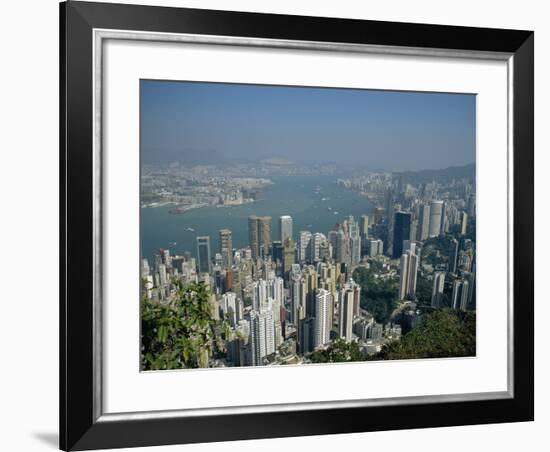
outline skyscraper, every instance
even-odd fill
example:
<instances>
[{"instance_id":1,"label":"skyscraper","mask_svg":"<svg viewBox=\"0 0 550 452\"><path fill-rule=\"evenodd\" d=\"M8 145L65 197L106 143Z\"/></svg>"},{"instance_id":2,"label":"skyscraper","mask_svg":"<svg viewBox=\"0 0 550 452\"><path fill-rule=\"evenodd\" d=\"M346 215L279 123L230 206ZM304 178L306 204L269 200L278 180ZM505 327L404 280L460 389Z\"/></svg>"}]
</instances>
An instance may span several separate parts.
<instances>
[{"instance_id":1,"label":"skyscraper","mask_svg":"<svg viewBox=\"0 0 550 452\"><path fill-rule=\"evenodd\" d=\"M331 325L330 324L330 318L331 296L330 292L324 289L319 289L315 296L315 309L314 332L313 348L317 348L329 342Z\"/></svg>"},{"instance_id":2,"label":"skyscraper","mask_svg":"<svg viewBox=\"0 0 550 452\"><path fill-rule=\"evenodd\" d=\"M267 282L263 279L258 280L253 283L254 293L253 291L252 303L253 309L257 311L264 309L268 302L268 287Z\"/></svg>"},{"instance_id":3,"label":"skyscraper","mask_svg":"<svg viewBox=\"0 0 550 452\"><path fill-rule=\"evenodd\" d=\"M310 259L308 259L308 252L312 235L310 231L299 231L298 250L298 258L299 262L305 262Z\"/></svg>"},{"instance_id":4,"label":"skyscraper","mask_svg":"<svg viewBox=\"0 0 550 452\"><path fill-rule=\"evenodd\" d=\"M258 225L258 220L256 216L250 216L248 219L248 228L249 244L251 251L252 259L257 260L259 256L259 248Z\"/></svg>"},{"instance_id":5,"label":"skyscraper","mask_svg":"<svg viewBox=\"0 0 550 452\"><path fill-rule=\"evenodd\" d=\"M312 317L306 317L299 320L297 328L298 343L298 347L299 353L303 353L302 354L310 352L314 350L313 344L314 340L313 339L315 327L314 322L315 319Z\"/></svg>"},{"instance_id":6,"label":"skyscraper","mask_svg":"<svg viewBox=\"0 0 550 452\"><path fill-rule=\"evenodd\" d=\"M339 336L349 342L351 342L353 338L353 315L355 299L354 290L344 289L340 291L339 298Z\"/></svg>"},{"instance_id":7,"label":"skyscraper","mask_svg":"<svg viewBox=\"0 0 550 452\"><path fill-rule=\"evenodd\" d=\"M341 229L337 229L339 230L329 232L329 240L332 246L334 260L339 263L344 262L346 255L344 244L344 237L345 239L344 233Z\"/></svg>"},{"instance_id":8,"label":"skyscraper","mask_svg":"<svg viewBox=\"0 0 550 452\"><path fill-rule=\"evenodd\" d=\"M399 300L414 300L416 295L416 284L419 261L419 256L416 248L416 244L412 243L409 250L408 250L401 256L400 271L399 294Z\"/></svg>"},{"instance_id":9,"label":"skyscraper","mask_svg":"<svg viewBox=\"0 0 550 452\"><path fill-rule=\"evenodd\" d=\"M431 202L430 209L429 234L428 232L429 238L439 236L441 231L441 226L443 206L443 201L435 201L435 200Z\"/></svg>"},{"instance_id":10,"label":"skyscraper","mask_svg":"<svg viewBox=\"0 0 550 452\"><path fill-rule=\"evenodd\" d=\"M410 240L411 226L411 219L412 215L408 212L395 212L394 230L394 234L392 258L396 259L400 257L403 253L403 241Z\"/></svg>"},{"instance_id":11,"label":"skyscraper","mask_svg":"<svg viewBox=\"0 0 550 452\"><path fill-rule=\"evenodd\" d=\"M428 238L429 234L430 209L430 204L424 204L420 206L419 213L419 219L417 231L417 240L422 241L426 240Z\"/></svg>"},{"instance_id":12,"label":"skyscraper","mask_svg":"<svg viewBox=\"0 0 550 452\"><path fill-rule=\"evenodd\" d=\"M280 237L281 243L285 243L286 239L291 238L293 238L293 221L292 217L288 215L285 215L280 217Z\"/></svg>"},{"instance_id":13,"label":"skyscraper","mask_svg":"<svg viewBox=\"0 0 550 452\"><path fill-rule=\"evenodd\" d=\"M295 244L293 238L287 238L283 244L283 275L284 279L288 279L288 274L293 265L295 261Z\"/></svg>"},{"instance_id":14,"label":"skyscraper","mask_svg":"<svg viewBox=\"0 0 550 452\"><path fill-rule=\"evenodd\" d=\"M370 257L374 257L378 255L382 255L383 253L383 242L380 240L376 239L372 239L368 241L368 247L367 245L368 252Z\"/></svg>"},{"instance_id":15,"label":"skyscraper","mask_svg":"<svg viewBox=\"0 0 550 452\"><path fill-rule=\"evenodd\" d=\"M282 278L277 277L268 281L268 296L279 304L279 306L282 306L284 302L284 283Z\"/></svg>"},{"instance_id":16,"label":"skyscraper","mask_svg":"<svg viewBox=\"0 0 550 452\"><path fill-rule=\"evenodd\" d=\"M278 241L273 241L272 244L272 249L271 253L272 259L274 262L278 262L282 264L283 260L284 251L282 242Z\"/></svg>"},{"instance_id":17,"label":"skyscraper","mask_svg":"<svg viewBox=\"0 0 550 452\"><path fill-rule=\"evenodd\" d=\"M440 308L444 290L445 276L445 272L435 272L434 275L433 290L432 288L431 306L434 308Z\"/></svg>"},{"instance_id":18,"label":"skyscraper","mask_svg":"<svg viewBox=\"0 0 550 452\"><path fill-rule=\"evenodd\" d=\"M362 215L360 219L360 234L362 239L365 240L368 238L369 230L369 219L368 215Z\"/></svg>"},{"instance_id":19,"label":"skyscraper","mask_svg":"<svg viewBox=\"0 0 550 452\"><path fill-rule=\"evenodd\" d=\"M232 235L232 231L228 229L221 229L219 232L220 249L220 253L222 256L222 265L227 268L231 267L233 262L233 256Z\"/></svg>"},{"instance_id":20,"label":"skyscraper","mask_svg":"<svg viewBox=\"0 0 550 452\"><path fill-rule=\"evenodd\" d=\"M470 193L468 200L467 210L467 214L471 217L475 217L476 213L476 194L474 193Z\"/></svg>"},{"instance_id":21,"label":"skyscraper","mask_svg":"<svg viewBox=\"0 0 550 452\"><path fill-rule=\"evenodd\" d=\"M383 220L385 213L385 209L380 207L378 207L374 209L374 223L376 224L380 224Z\"/></svg>"},{"instance_id":22,"label":"skyscraper","mask_svg":"<svg viewBox=\"0 0 550 452\"><path fill-rule=\"evenodd\" d=\"M360 312L360 297L361 287L351 278L346 282L341 290L347 294L352 294L353 301L353 305L352 309L353 315L358 316Z\"/></svg>"},{"instance_id":23,"label":"skyscraper","mask_svg":"<svg viewBox=\"0 0 550 452\"><path fill-rule=\"evenodd\" d=\"M467 232L468 215L467 213L463 211L461 214L460 225L460 234L465 235Z\"/></svg>"},{"instance_id":24,"label":"skyscraper","mask_svg":"<svg viewBox=\"0 0 550 452\"><path fill-rule=\"evenodd\" d=\"M444 202L443 202L441 214L440 233L440 235L444 235L448 230L448 204Z\"/></svg>"},{"instance_id":25,"label":"skyscraper","mask_svg":"<svg viewBox=\"0 0 550 452\"><path fill-rule=\"evenodd\" d=\"M259 250L259 255L263 258L268 256L271 248L272 240L272 217L268 216L258 217L258 226Z\"/></svg>"},{"instance_id":26,"label":"skyscraper","mask_svg":"<svg viewBox=\"0 0 550 452\"><path fill-rule=\"evenodd\" d=\"M254 366L258 366L263 364L263 358L275 352L275 326L271 306L259 312L253 310L249 313L246 319L249 324L250 337L249 342L249 363Z\"/></svg>"},{"instance_id":27,"label":"skyscraper","mask_svg":"<svg viewBox=\"0 0 550 452\"><path fill-rule=\"evenodd\" d=\"M361 238L359 226L352 215L347 219L347 224L349 239L349 257L351 265L355 265L359 263L361 259Z\"/></svg>"},{"instance_id":28,"label":"skyscraper","mask_svg":"<svg viewBox=\"0 0 550 452\"><path fill-rule=\"evenodd\" d=\"M453 238L450 242L449 255L449 266L448 271L451 273L456 273L457 271L457 267L459 248L459 244L457 240Z\"/></svg>"},{"instance_id":29,"label":"skyscraper","mask_svg":"<svg viewBox=\"0 0 550 452\"><path fill-rule=\"evenodd\" d=\"M272 239L271 231L272 229L272 218L268 216L259 217L255 216L249 216L248 221L249 245L251 249L252 259L256 261L259 257L263 258L268 256L271 249Z\"/></svg>"},{"instance_id":30,"label":"skyscraper","mask_svg":"<svg viewBox=\"0 0 550 452\"><path fill-rule=\"evenodd\" d=\"M306 284L300 273L293 273L290 277L289 285L290 305L290 311L291 321L294 325L298 325L298 320L300 320L300 314L304 317L306 306Z\"/></svg>"},{"instance_id":31,"label":"skyscraper","mask_svg":"<svg viewBox=\"0 0 550 452\"><path fill-rule=\"evenodd\" d=\"M198 236L196 239L197 243L197 247L198 267L199 273L210 273L211 259L210 236Z\"/></svg>"},{"instance_id":32,"label":"skyscraper","mask_svg":"<svg viewBox=\"0 0 550 452\"><path fill-rule=\"evenodd\" d=\"M451 304L453 309L458 309L466 311L468 306L469 292L469 282L465 280L460 280L456 279L453 284L453 288L451 300Z\"/></svg>"},{"instance_id":33,"label":"skyscraper","mask_svg":"<svg viewBox=\"0 0 550 452\"><path fill-rule=\"evenodd\" d=\"M466 309L475 309L475 269L471 272L463 272L463 276L464 280L468 283L468 292L466 305Z\"/></svg>"},{"instance_id":34,"label":"skyscraper","mask_svg":"<svg viewBox=\"0 0 550 452\"><path fill-rule=\"evenodd\" d=\"M307 266L304 270L302 274L305 280L306 284L306 316L314 316L314 310L315 296L318 286L318 276L317 272L313 266Z\"/></svg>"},{"instance_id":35,"label":"skyscraper","mask_svg":"<svg viewBox=\"0 0 550 452\"><path fill-rule=\"evenodd\" d=\"M228 318L229 322L234 329L242 319L243 321L243 306L242 301L237 297L235 293L231 292L228 292L222 295L222 307L224 318Z\"/></svg>"}]
</instances>

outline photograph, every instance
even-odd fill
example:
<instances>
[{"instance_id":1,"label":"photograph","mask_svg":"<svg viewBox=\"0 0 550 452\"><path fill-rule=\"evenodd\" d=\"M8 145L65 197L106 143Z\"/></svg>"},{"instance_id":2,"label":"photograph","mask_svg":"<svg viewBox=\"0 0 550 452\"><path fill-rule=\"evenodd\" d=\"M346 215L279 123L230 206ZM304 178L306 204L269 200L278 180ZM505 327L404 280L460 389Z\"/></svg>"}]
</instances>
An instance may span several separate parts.
<instances>
[{"instance_id":1,"label":"photograph","mask_svg":"<svg viewBox=\"0 0 550 452\"><path fill-rule=\"evenodd\" d=\"M291 365L438 358L476 357L476 94L371 90L354 88L267 85L140 79L140 306L141 322L140 371Z\"/></svg>"},{"instance_id":2,"label":"photograph","mask_svg":"<svg viewBox=\"0 0 550 452\"><path fill-rule=\"evenodd\" d=\"M13 443L32 451L36 443L57 440L61 450L95 450L155 446L237 449L264 443L268 449L332 448L386 447L406 441L411 452L442 441L461 450L486 445L512 451L526 437L542 433L539 413L535 424L535 359L536 321L544 322L544 312L535 317L534 221L535 157L535 27L544 30L539 14L535 22L517 8L494 15L494 7L475 15L455 9L442 15L431 5L410 9L379 4L385 13L363 8L282 5L239 7L217 4L141 4L65 1L58 7L59 32L51 62L59 68L58 93L36 78L36 38L28 49L12 46L20 55L24 88L58 96L59 114L39 114L30 134L15 130L14 149L27 137L36 153L7 152L22 163L9 166L9 197L35 221L16 221L18 230L36 229L36 219L60 209L54 227L60 241L43 241L58 248L41 254L59 257L58 277L19 264L13 299L17 301L28 285L58 289L59 310L55 312L38 296L31 330L41 331L39 341L29 338L33 358L13 378L26 383L39 367L47 380L32 397L15 393L8 413L25 413L25 429L35 434L28 445L14 429ZM32 232L5 254L23 261L36 254L20 252L21 243L31 244ZM58 198L48 193L39 176L50 177L59 187ZM29 116L18 95L12 116ZM44 425L38 421L36 401L44 399ZM22 203L20 189L44 202ZM22 183L20 167L31 172L32 185ZM60 145L57 160L43 150ZM11 338L23 338L20 321ZM58 382L58 392L42 389Z\"/></svg>"}]
</instances>

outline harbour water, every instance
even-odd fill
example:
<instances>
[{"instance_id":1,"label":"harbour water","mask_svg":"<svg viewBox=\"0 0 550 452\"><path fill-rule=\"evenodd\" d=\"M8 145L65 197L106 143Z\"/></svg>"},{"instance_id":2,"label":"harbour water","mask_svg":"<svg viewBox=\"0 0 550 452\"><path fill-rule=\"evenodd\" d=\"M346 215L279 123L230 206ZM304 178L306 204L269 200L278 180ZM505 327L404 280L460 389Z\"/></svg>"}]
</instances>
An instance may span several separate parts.
<instances>
[{"instance_id":1,"label":"harbour water","mask_svg":"<svg viewBox=\"0 0 550 452\"><path fill-rule=\"evenodd\" d=\"M351 214L357 218L364 214L371 214L374 208L373 204L365 197L340 187L336 183L337 176L284 176L271 178L274 184L263 190L261 199L255 202L238 206L226 207L205 207L191 210L181 214L168 213L174 206L141 209L141 255L151 260L160 248L169 248L172 255L181 254L189 250L196 257L196 236L210 235L212 256L219 251L218 231L224 228L231 229L233 236L233 248L241 248L248 244L248 224L247 220L250 215L269 216L273 218L272 232L273 240L279 240L279 216L290 215L293 219L293 232L295 241L300 230L326 233Z\"/></svg>"}]
</instances>

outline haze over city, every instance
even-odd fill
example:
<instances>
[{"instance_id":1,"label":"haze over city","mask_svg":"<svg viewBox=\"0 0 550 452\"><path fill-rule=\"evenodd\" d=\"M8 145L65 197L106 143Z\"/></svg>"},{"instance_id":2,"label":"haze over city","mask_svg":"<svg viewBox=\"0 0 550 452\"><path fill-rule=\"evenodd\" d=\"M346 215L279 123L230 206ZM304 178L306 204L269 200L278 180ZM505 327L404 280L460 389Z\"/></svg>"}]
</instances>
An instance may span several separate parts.
<instances>
[{"instance_id":1,"label":"haze over city","mask_svg":"<svg viewBox=\"0 0 550 452\"><path fill-rule=\"evenodd\" d=\"M277 158L283 158L299 162L332 163L395 171L408 170L437 169L474 163L475 157L475 95L321 88L285 87L278 86L141 80L141 150L143 163L166 164L175 161L187 164L219 164Z\"/></svg>"}]
</instances>

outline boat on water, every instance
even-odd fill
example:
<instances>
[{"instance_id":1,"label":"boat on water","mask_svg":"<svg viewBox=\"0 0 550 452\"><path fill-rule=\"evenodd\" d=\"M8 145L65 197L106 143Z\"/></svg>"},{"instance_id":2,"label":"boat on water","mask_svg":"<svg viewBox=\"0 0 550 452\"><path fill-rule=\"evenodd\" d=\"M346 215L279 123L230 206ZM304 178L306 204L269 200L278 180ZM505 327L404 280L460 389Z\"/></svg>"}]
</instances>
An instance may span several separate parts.
<instances>
[{"instance_id":1,"label":"boat on water","mask_svg":"<svg viewBox=\"0 0 550 452\"><path fill-rule=\"evenodd\" d=\"M191 232L195 232L195 230L193 228L187 227L186 230Z\"/></svg>"}]
</instances>

